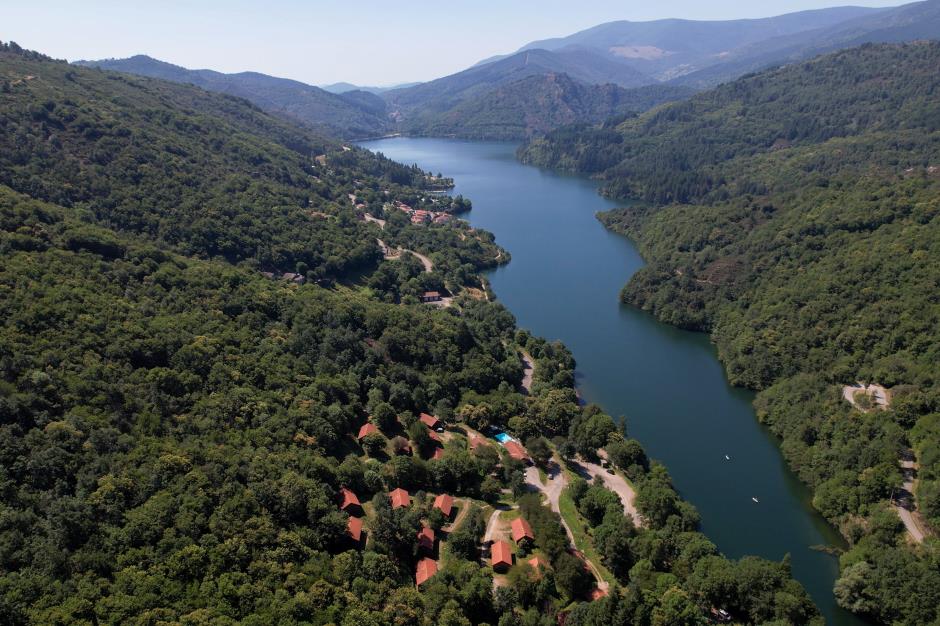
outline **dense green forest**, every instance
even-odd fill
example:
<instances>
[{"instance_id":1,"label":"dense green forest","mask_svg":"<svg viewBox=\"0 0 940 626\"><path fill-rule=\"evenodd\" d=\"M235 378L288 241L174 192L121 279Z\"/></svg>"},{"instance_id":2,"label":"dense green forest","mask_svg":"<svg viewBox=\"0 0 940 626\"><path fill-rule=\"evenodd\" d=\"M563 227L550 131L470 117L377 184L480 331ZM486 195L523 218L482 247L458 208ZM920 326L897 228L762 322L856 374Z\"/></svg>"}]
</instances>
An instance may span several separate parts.
<instances>
[{"instance_id":1,"label":"dense green forest","mask_svg":"<svg viewBox=\"0 0 940 626\"><path fill-rule=\"evenodd\" d=\"M109 59L93 61L76 61L77 65L100 68L197 86L207 90L245 98L267 112L287 117L308 126L316 131L339 137L356 138L379 136L391 131L392 125L386 114L386 103L375 94L359 91L336 94L301 82L254 72L227 74L210 70L192 70L142 55L123 59Z\"/></svg>"},{"instance_id":2,"label":"dense green forest","mask_svg":"<svg viewBox=\"0 0 940 626\"><path fill-rule=\"evenodd\" d=\"M842 605L886 623L928 624L940 618L940 547L935 537L913 546L892 505L905 501L900 461L912 454L920 468L916 491L917 513L940 529L940 301L940 72L940 43L919 43L904 46L870 45L748 77L636 118L589 128L567 128L532 143L522 154L530 162L593 173L604 181L606 194L634 199L634 205L600 216L605 225L636 240L649 264L624 288L623 299L674 325L711 333L732 383L759 390L756 405L759 418L777 435L790 466L815 490L814 505L841 530L852 546L842 557L843 575L835 589ZM877 407L866 397L858 409L843 398L843 387L858 381L889 387L889 407Z\"/></svg>"},{"instance_id":3,"label":"dense green forest","mask_svg":"<svg viewBox=\"0 0 940 626\"><path fill-rule=\"evenodd\" d=\"M502 140L514 140L525 139L561 126L578 122L597 123L615 115L643 112L655 106L690 96L694 91L688 88L658 84L627 89L614 84L594 85L580 82L565 74L546 74L532 76L503 85L498 85L480 94L460 101L455 105L442 111L432 109L416 111L401 122L401 130L409 135L448 136L471 139Z\"/></svg>"},{"instance_id":4,"label":"dense green forest","mask_svg":"<svg viewBox=\"0 0 940 626\"><path fill-rule=\"evenodd\" d=\"M574 358L563 346L528 335L501 305L484 298L478 272L502 257L491 236L457 222L416 226L385 206L393 201L460 211L467 203L440 199L441 178L323 138L263 113L245 101L186 86L67 65L9 44L0 46L0 591L0 622L7 624L143 624L544 625L614 619L628 609L634 624L703 624L711 607L722 606L743 623L821 624L819 614L784 562L726 561L696 528L697 513L675 493L666 470L653 462L597 406L580 407L573 386ZM593 581L559 529L559 517L526 489L522 465L491 439L473 449L472 431L502 428L524 441L538 463L597 455L599 447L635 486L642 520L634 520L598 486L578 486L576 514L591 522L591 545L615 577L608 598L584 609ZM490 560L480 555L485 513L497 507L513 507L530 518L535 534L495 594ZM422 552L416 531L430 527L439 569L428 581L414 583ZM376 237L431 256L431 272L412 259L383 260ZM351 515L340 509L344 489L358 493L366 540L353 542ZM450 526L430 501L446 492L468 510ZM420 304L414 295L440 284L457 296L450 307ZM522 394L520 348L532 354L537 369L530 393ZM417 417L429 411L445 422L446 432L432 434ZM392 507L387 494L396 487L411 491L411 506ZM545 557L549 570L536 572L522 560L529 551ZM365 212L386 218L385 228L362 219ZM378 432L356 437L364 423Z\"/></svg>"}]
</instances>

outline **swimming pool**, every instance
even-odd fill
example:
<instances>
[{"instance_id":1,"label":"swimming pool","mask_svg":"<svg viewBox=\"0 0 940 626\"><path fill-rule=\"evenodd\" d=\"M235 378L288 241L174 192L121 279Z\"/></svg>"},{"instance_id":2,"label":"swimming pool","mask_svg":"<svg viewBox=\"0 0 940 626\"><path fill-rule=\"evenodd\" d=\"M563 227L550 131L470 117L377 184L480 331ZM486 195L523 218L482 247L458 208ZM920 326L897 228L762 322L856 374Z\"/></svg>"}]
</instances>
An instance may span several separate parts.
<instances>
[{"instance_id":1,"label":"swimming pool","mask_svg":"<svg viewBox=\"0 0 940 626\"><path fill-rule=\"evenodd\" d=\"M499 442L504 444L509 441L515 441L512 437L505 433L501 432L494 435L494 439L495 439Z\"/></svg>"}]
</instances>

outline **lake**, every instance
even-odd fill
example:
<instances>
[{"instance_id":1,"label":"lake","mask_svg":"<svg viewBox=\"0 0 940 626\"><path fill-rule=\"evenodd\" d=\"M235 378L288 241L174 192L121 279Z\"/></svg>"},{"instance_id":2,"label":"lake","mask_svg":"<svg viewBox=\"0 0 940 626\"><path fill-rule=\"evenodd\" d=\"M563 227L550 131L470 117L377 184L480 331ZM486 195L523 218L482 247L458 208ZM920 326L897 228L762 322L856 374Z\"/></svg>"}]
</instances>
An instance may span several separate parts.
<instances>
[{"instance_id":1,"label":"lake","mask_svg":"<svg viewBox=\"0 0 940 626\"><path fill-rule=\"evenodd\" d=\"M467 216L472 225L495 233L498 243L511 252L512 262L488 275L494 292L516 317L520 326L548 339L564 341L576 357L578 384L585 401L599 403L611 416L625 416L630 435L640 440L650 455L666 465L683 497L695 505L701 514L703 531L729 558L756 555L775 560L791 554L793 575L805 586L831 625L858 625L864 622L837 607L831 590L838 573L837 559L811 546L842 544L839 535L810 506L811 492L789 472L773 437L757 422L752 405L753 393L730 387L708 336L676 329L619 302L619 290L644 263L631 241L604 229L594 214L618 205L598 195L596 184L583 178L561 175L518 163L514 144L433 139L396 138L367 142L363 146L401 162L455 178L455 193L471 198L474 208Z\"/></svg>"}]
</instances>

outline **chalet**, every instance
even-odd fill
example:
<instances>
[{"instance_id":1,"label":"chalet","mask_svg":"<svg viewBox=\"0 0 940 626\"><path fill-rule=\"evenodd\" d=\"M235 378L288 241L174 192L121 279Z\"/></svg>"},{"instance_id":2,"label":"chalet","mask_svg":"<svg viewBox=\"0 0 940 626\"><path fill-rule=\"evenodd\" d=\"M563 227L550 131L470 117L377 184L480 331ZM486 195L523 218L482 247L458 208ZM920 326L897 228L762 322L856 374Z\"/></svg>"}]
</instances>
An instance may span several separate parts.
<instances>
[{"instance_id":1,"label":"chalet","mask_svg":"<svg viewBox=\"0 0 940 626\"><path fill-rule=\"evenodd\" d=\"M497 541L492 545L491 552L491 564L494 571L501 573L505 573L513 564L513 560L512 550L509 544L504 541Z\"/></svg>"},{"instance_id":2,"label":"chalet","mask_svg":"<svg viewBox=\"0 0 940 626\"><path fill-rule=\"evenodd\" d=\"M534 535L530 525L525 519L520 517L513 520L511 524L511 532L513 540L518 546L526 542L530 543L534 542Z\"/></svg>"},{"instance_id":3,"label":"chalet","mask_svg":"<svg viewBox=\"0 0 940 626\"><path fill-rule=\"evenodd\" d=\"M428 554L433 554L435 543L435 536L433 530L426 526L422 526L421 530L417 534L417 539L418 549Z\"/></svg>"},{"instance_id":4,"label":"chalet","mask_svg":"<svg viewBox=\"0 0 940 626\"><path fill-rule=\"evenodd\" d=\"M362 533L363 523L361 518L349 516L347 526L347 535L354 544L359 545L362 541Z\"/></svg>"},{"instance_id":5,"label":"chalet","mask_svg":"<svg viewBox=\"0 0 940 626\"><path fill-rule=\"evenodd\" d=\"M550 566L547 560L544 556L540 555L535 555L527 561L528 565L537 573L535 574L540 574L542 570L548 570Z\"/></svg>"},{"instance_id":6,"label":"chalet","mask_svg":"<svg viewBox=\"0 0 940 626\"><path fill-rule=\"evenodd\" d=\"M528 464L532 462L522 445L515 441L508 441L503 444L510 456L510 457L516 460Z\"/></svg>"},{"instance_id":7,"label":"chalet","mask_svg":"<svg viewBox=\"0 0 940 626\"><path fill-rule=\"evenodd\" d=\"M360 428L357 438L360 442L367 436L374 433L378 432L378 428L371 422L368 422Z\"/></svg>"},{"instance_id":8,"label":"chalet","mask_svg":"<svg viewBox=\"0 0 940 626\"><path fill-rule=\"evenodd\" d=\"M451 519L453 511L453 504L454 500L453 497L447 494L441 494L436 497L433 504L433 508L441 511L445 518Z\"/></svg>"},{"instance_id":9,"label":"chalet","mask_svg":"<svg viewBox=\"0 0 940 626\"><path fill-rule=\"evenodd\" d=\"M391 505L393 509L401 508L410 506L411 502L409 492L401 488L398 488L390 492Z\"/></svg>"},{"instance_id":10,"label":"chalet","mask_svg":"<svg viewBox=\"0 0 940 626\"><path fill-rule=\"evenodd\" d=\"M355 493L343 486L340 490L340 494L341 500L340 509L352 515L362 515L362 508L359 500Z\"/></svg>"},{"instance_id":11,"label":"chalet","mask_svg":"<svg viewBox=\"0 0 940 626\"><path fill-rule=\"evenodd\" d=\"M443 443L441 438L437 433L432 430L428 432L429 438L438 444L442 444Z\"/></svg>"},{"instance_id":12,"label":"chalet","mask_svg":"<svg viewBox=\"0 0 940 626\"><path fill-rule=\"evenodd\" d=\"M442 295L437 291L426 291L420 296L421 302L426 303L431 303L438 302L442 301Z\"/></svg>"},{"instance_id":13,"label":"chalet","mask_svg":"<svg viewBox=\"0 0 940 626\"><path fill-rule=\"evenodd\" d=\"M439 419L434 416L422 412L419 416L419 420L432 430L439 430L443 428L443 424Z\"/></svg>"},{"instance_id":14,"label":"chalet","mask_svg":"<svg viewBox=\"0 0 940 626\"><path fill-rule=\"evenodd\" d=\"M430 558L422 558L417 565L415 579L418 588L437 573L437 562Z\"/></svg>"}]
</instances>

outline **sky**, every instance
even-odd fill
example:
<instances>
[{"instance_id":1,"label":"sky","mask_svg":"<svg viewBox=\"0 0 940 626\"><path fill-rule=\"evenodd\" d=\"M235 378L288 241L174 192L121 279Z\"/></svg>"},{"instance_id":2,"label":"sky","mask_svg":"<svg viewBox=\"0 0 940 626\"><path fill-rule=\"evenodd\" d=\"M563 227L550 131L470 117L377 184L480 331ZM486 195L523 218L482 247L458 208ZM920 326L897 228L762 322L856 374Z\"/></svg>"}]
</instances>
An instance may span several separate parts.
<instances>
[{"instance_id":1,"label":"sky","mask_svg":"<svg viewBox=\"0 0 940 626\"><path fill-rule=\"evenodd\" d=\"M843 4L867 6L896 6L904 0L763 0L745 3L740 0L619 0L271 0L250 2L246 0L164 0L145 2L134 0L0 0L0 41L15 41L24 47L69 60L115 58L144 54L193 69L207 68L224 72L257 71L317 85L343 81L366 86L383 86L431 79L457 72L489 56L511 52L533 40L566 35L605 22L617 20L643 21L671 17L714 20L762 17Z\"/></svg>"}]
</instances>

